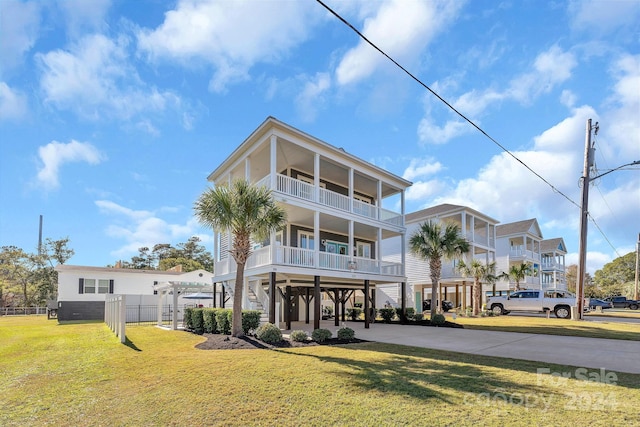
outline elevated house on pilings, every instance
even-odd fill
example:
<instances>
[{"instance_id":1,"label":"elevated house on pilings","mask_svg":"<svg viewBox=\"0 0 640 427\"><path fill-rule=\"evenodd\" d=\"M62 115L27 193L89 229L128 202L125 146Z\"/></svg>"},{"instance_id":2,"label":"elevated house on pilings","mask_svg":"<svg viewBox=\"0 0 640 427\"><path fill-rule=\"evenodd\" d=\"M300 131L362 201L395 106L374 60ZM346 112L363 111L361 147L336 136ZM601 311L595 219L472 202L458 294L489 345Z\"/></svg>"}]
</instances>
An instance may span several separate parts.
<instances>
[{"instance_id":1,"label":"elevated house on pilings","mask_svg":"<svg viewBox=\"0 0 640 427\"><path fill-rule=\"evenodd\" d=\"M344 319L347 301L356 294L363 302L366 327L370 320L370 308L376 306L375 287L386 283L404 283L404 251L397 262L383 261L382 242L388 239L401 239L405 248L404 193L412 183L269 116L208 178L215 186L229 183L238 178L272 189L276 201L287 210L287 225L262 242L254 242L252 254L246 263L242 305L246 308L262 310L271 323L285 321L289 330L293 321L314 321L314 329L320 326L323 300L331 302L337 327L340 318ZM232 234L214 232L214 286L222 285L228 295L233 293L236 265L229 251L232 246Z\"/></svg>"}]
</instances>

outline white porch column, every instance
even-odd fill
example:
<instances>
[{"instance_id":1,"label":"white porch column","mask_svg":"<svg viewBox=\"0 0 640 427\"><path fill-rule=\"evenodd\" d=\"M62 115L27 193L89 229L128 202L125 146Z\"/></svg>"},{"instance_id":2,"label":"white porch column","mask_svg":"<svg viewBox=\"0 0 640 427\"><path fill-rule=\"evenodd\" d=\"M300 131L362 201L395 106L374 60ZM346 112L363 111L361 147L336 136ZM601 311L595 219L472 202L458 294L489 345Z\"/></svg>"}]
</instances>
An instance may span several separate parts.
<instances>
[{"instance_id":1,"label":"white porch column","mask_svg":"<svg viewBox=\"0 0 640 427\"><path fill-rule=\"evenodd\" d=\"M314 262L314 266L316 269L320 265L319 261L320 247L320 226L319 213L316 209L314 212L314 248L313 246L314 251L313 256Z\"/></svg>"},{"instance_id":2,"label":"white porch column","mask_svg":"<svg viewBox=\"0 0 640 427\"><path fill-rule=\"evenodd\" d=\"M251 161L249 157L246 157L245 160L245 179L249 182L251 182L251 172L250 174L251 166Z\"/></svg>"},{"instance_id":3,"label":"white porch column","mask_svg":"<svg viewBox=\"0 0 640 427\"><path fill-rule=\"evenodd\" d=\"M353 168L349 168L348 179L348 186L349 206L349 210L352 214L353 210L353 206L354 188L354 172Z\"/></svg>"},{"instance_id":4,"label":"white porch column","mask_svg":"<svg viewBox=\"0 0 640 427\"><path fill-rule=\"evenodd\" d=\"M377 198L376 196L377 204L376 215L376 219L380 220L382 217L381 211L382 209L382 181L378 179L377 184Z\"/></svg>"},{"instance_id":5,"label":"white porch column","mask_svg":"<svg viewBox=\"0 0 640 427\"><path fill-rule=\"evenodd\" d=\"M378 263L381 267L381 262L383 258L381 250L382 246L381 242L382 240L382 229L378 226L377 233L377 239L375 247L376 253L376 258L378 261Z\"/></svg>"},{"instance_id":6,"label":"white porch column","mask_svg":"<svg viewBox=\"0 0 640 427\"><path fill-rule=\"evenodd\" d=\"M401 237L401 274L404 278L405 274L406 254L406 234L402 232Z\"/></svg>"},{"instance_id":7,"label":"white porch column","mask_svg":"<svg viewBox=\"0 0 640 427\"><path fill-rule=\"evenodd\" d=\"M270 139L270 189L276 190L277 186L277 164L277 139L276 135L272 135Z\"/></svg>"},{"instance_id":8,"label":"white porch column","mask_svg":"<svg viewBox=\"0 0 640 427\"><path fill-rule=\"evenodd\" d=\"M319 202L320 200L319 194L320 190L320 155L317 153L315 153L314 160L314 172L313 170L314 178L314 201Z\"/></svg>"},{"instance_id":9,"label":"white porch column","mask_svg":"<svg viewBox=\"0 0 640 427\"><path fill-rule=\"evenodd\" d=\"M165 291L159 291L157 295L158 295L157 306L157 324L158 326L162 326L162 311L163 313L162 301Z\"/></svg>"},{"instance_id":10,"label":"white porch column","mask_svg":"<svg viewBox=\"0 0 640 427\"><path fill-rule=\"evenodd\" d=\"M348 223L348 254L350 259L352 260L354 256L354 248L355 244L354 237L354 224L353 220L349 220Z\"/></svg>"}]
</instances>

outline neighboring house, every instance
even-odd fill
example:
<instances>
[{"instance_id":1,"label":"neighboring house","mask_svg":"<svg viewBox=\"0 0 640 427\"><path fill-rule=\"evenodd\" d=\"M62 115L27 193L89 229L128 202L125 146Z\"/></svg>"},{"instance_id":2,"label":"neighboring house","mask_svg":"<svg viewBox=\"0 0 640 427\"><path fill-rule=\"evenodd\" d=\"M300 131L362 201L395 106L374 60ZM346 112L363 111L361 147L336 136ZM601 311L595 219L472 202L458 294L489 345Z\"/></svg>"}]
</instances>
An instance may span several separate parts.
<instances>
[{"instance_id":1,"label":"neighboring house","mask_svg":"<svg viewBox=\"0 0 640 427\"><path fill-rule=\"evenodd\" d=\"M420 225L430 220L457 224L470 244L470 251L463 258L467 263L475 258L486 264L496 262L496 225L498 221L482 213L468 207L450 204L443 204L407 214L405 218L405 224L407 228L407 237L400 247L401 242L397 239L389 241L383 248L384 255L387 260L400 261L401 255L406 252L405 272L407 277L408 301L418 312L422 312L422 301L431 300L431 280L428 262L413 255L409 250L409 238L418 230ZM465 307L471 304L471 290L473 283L473 278L462 276L456 269L458 261L442 259L442 266L439 293L442 297L437 300L451 300L455 307L461 306ZM399 301L400 295L400 285L379 286L377 299L384 301Z\"/></svg>"},{"instance_id":2,"label":"neighboring house","mask_svg":"<svg viewBox=\"0 0 640 427\"><path fill-rule=\"evenodd\" d=\"M507 273L512 265L527 263L531 264L534 270L534 275L528 276L520 282L520 288L540 289L541 244L543 237L536 218L519 221L496 226L496 242L497 264L496 269L498 274L503 272ZM496 295L505 295L510 291L515 289L515 281L500 280L496 288Z\"/></svg>"},{"instance_id":3,"label":"neighboring house","mask_svg":"<svg viewBox=\"0 0 640 427\"><path fill-rule=\"evenodd\" d=\"M542 289L558 289L567 290L567 285L565 271L565 257L567 253L566 247L563 238L543 239L541 245L541 277L540 277Z\"/></svg>"},{"instance_id":4,"label":"neighboring house","mask_svg":"<svg viewBox=\"0 0 640 427\"><path fill-rule=\"evenodd\" d=\"M160 284L165 284L171 282L179 282L200 283L198 290L207 290L211 293L211 278L213 274L204 270L198 270L190 272L130 269L66 265L58 265L55 269L58 273L58 311L57 316L59 321L76 320L104 320L105 297L110 294L128 295L127 304L156 306L161 302L156 290ZM188 301L181 298L180 303L185 304L194 301ZM156 311L150 310L153 316Z\"/></svg>"},{"instance_id":5,"label":"neighboring house","mask_svg":"<svg viewBox=\"0 0 640 427\"><path fill-rule=\"evenodd\" d=\"M404 242L404 193L411 183L359 158L269 116L208 178L216 186L230 183L237 178L272 189L275 200L287 211L288 224L283 229L273 233L267 241L254 243L253 252L246 265L242 307L263 310L273 324L282 318L287 322L313 319L315 327L319 327L322 306L321 300L332 303L336 314L344 314L345 303L358 294L365 307L376 306L374 289L381 284L404 282L404 249L395 262L384 261L383 241L396 238ZM228 292L232 292L236 275L236 264L229 253L232 243L232 234L214 232L215 283L222 283Z\"/></svg>"}]
</instances>

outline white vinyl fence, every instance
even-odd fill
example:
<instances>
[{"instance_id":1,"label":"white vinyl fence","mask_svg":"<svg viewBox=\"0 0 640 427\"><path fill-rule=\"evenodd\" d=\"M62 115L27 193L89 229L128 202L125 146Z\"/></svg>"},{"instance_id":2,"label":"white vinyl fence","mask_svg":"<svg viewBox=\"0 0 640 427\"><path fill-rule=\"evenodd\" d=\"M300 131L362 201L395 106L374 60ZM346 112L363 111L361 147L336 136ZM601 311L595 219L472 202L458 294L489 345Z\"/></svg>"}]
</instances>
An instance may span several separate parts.
<instances>
[{"instance_id":1,"label":"white vinyl fence","mask_svg":"<svg viewBox=\"0 0 640 427\"><path fill-rule=\"evenodd\" d=\"M120 343L125 343L126 339L125 329L126 331L126 299L125 295L108 295L105 300L105 321L109 327L120 339Z\"/></svg>"}]
</instances>

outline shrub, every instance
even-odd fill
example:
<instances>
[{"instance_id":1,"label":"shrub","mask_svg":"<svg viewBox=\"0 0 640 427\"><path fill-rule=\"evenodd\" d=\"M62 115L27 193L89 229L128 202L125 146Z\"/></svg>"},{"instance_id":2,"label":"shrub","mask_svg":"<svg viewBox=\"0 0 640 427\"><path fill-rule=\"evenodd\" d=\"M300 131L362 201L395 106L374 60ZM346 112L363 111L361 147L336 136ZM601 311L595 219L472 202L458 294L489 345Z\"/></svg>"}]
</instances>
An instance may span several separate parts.
<instances>
[{"instance_id":1,"label":"shrub","mask_svg":"<svg viewBox=\"0 0 640 427\"><path fill-rule=\"evenodd\" d=\"M184 311L183 322L185 329L190 331L193 330L192 313L193 308L185 308Z\"/></svg>"},{"instance_id":2,"label":"shrub","mask_svg":"<svg viewBox=\"0 0 640 427\"><path fill-rule=\"evenodd\" d=\"M394 308L381 308L380 310L379 308L379 313L385 323L391 323L392 319L395 317L396 311Z\"/></svg>"},{"instance_id":3,"label":"shrub","mask_svg":"<svg viewBox=\"0 0 640 427\"><path fill-rule=\"evenodd\" d=\"M192 310L191 320L193 325L193 329L196 334L200 334L200 335L204 333L203 309L199 308L196 308Z\"/></svg>"},{"instance_id":4,"label":"shrub","mask_svg":"<svg viewBox=\"0 0 640 427\"><path fill-rule=\"evenodd\" d=\"M257 310L246 310L242 312L242 327L244 334L249 334L250 331L255 331L260 326L260 322L261 312Z\"/></svg>"},{"instance_id":5,"label":"shrub","mask_svg":"<svg viewBox=\"0 0 640 427\"><path fill-rule=\"evenodd\" d=\"M204 331L207 333L217 333L216 314L217 309L204 309L203 311Z\"/></svg>"},{"instance_id":6,"label":"shrub","mask_svg":"<svg viewBox=\"0 0 640 427\"><path fill-rule=\"evenodd\" d=\"M406 309L406 314L407 320L411 321L413 320L417 320L416 317L416 312L414 308L413 307L409 307L407 308Z\"/></svg>"},{"instance_id":7,"label":"shrub","mask_svg":"<svg viewBox=\"0 0 640 427\"><path fill-rule=\"evenodd\" d=\"M217 333L229 335L231 332L232 310L228 309L218 309L216 312L216 317Z\"/></svg>"},{"instance_id":8,"label":"shrub","mask_svg":"<svg viewBox=\"0 0 640 427\"><path fill-rule=\"evenodd\" d=\"M312 333L312 339L317 342L323 342L330 338L331 338L332 334L330 330L326 329L318 328L320 329L315 329Z\"/></svg>"},{"instance_id":9,"label":"shrub","mask_svg":"<svg viewBox=\"0 0 640 427\"><path fill-rule=\"evenodd\" d=\"M307 341L308 337L308 333L302 330L295 330L291 332L290 337L292 341L300 342L304 342Z\"/></svg>"},{"instance_id":10,"label":"shrub","mask_svg":"<svg viewBox=\"0 0 640 427\"><path fill-rule=\"evenodd\" d=\"M256 337L261 340L267 343L272 343L270 344L281 342L283 338L281 330L278 327L271 323L265 323L257 328L256 333Z\"/></svg>"},{"instance_id":11,"label":"shrub","mask_svg":"<svg viewBox=\"0 0 640 427\"><path fill-rule=\"evenodd\" d=\"M435 314L430 320L432 324L437 326L444 325L446 321L445 316L442 314L441 314L437 313L439 314Z\"/></svg>"},{"instance_id":12,"label":"shrub","mask_svg":"<svg viewBox=\"0 0 640 427\"><path fill-rule=\"evenodd\" d=\"M339 340L346 340L344 341L352 340L355 336L355 331L352 329L348 327L341 327L337 332L337 336Z\"/></svg>"},{"instance_id":13,"label":"shrub","mask_svg":"<svg viewBox=\"0 0 640 427\"><path fill-rule=\"evenodd\" d=\"M347 309L346 312L347 316L353 321L355 321L359 319L361 314L362 314L362 309L358 308L349 308L351 309Z\"/></svg>"}]
</instances>

